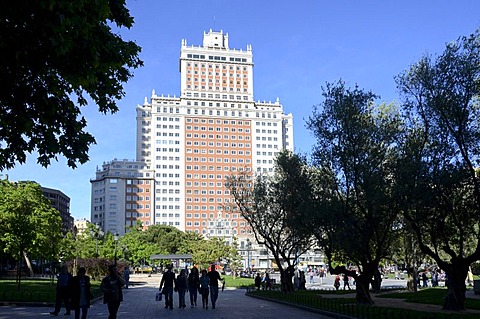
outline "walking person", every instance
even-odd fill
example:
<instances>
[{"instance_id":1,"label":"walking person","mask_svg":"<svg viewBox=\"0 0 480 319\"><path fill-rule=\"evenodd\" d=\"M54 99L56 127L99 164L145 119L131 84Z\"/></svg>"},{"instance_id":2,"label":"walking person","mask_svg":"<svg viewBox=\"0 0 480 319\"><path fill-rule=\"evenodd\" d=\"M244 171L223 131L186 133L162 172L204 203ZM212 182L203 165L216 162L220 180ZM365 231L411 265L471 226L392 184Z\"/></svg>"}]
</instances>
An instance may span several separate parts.
<instances>
[{"instance_id":1,"label":"walking person","mask_svg":"<svg viewBox=\"0 0 480 319\"><path fill-rule=\"evenodd\" d=\"M185 270L183 269L182 269L176 279L175 288L175 289L178 293L179 297L179 308L185 308L186 306L185 299L185 295L188 287L187 278L185 274Z\"/></svg>"},{"instance_id":2,"label":"walking person","mask_svg":"<svg viewBox=\"0 0 480 319\"><path fill-rule=\"evenodd\" d=\"M422 273L422 278L423 286L424 288L428 287L428 280L427 276L426 271Z\"/></svg>"},{"instance_id":3,"label":"walking person","mask_svg":"<svg viewBox=\"0 0 480 319\"><path fill-rule=\"evenodd\" d=\"M208 299L210 287L210 279L205 269L203 269L201 273L201 277L199 278L200 286L200 291L202 298L202 306L204 309L208 309Z\"/></svg>"},{"instance_id":4,"label":"walking person","mask_svg":"<svg viewBox=\"0 0 480 319\"><path fill-rule=\"evenodd\" d=\"M65 315L70 315L70 305L71 291L72 275L68 271L67 266L62 266L60 272L58 276L56 288L56 295L55 310L49 314L56 316L59 314L61 307L63 301L66 310Z\"/></svg>"},{"instance_id":5,"label":"walking person","mask_svg":"<svg viewBox=\"0 0 480 319\"><path fill-rule=\"evenodd\" d=\"M86 319L92 296L91 289L90 277L86 275L86 270L84 267L80 267L78 270L77 276L73 277L72 282L72 290L71 309L75 310L75 319L80 319L80 311L82 314L81 319Z\"/></svg>"},{"instance_id":6,"label":"walking person","mask_svg":"<svg viewBox=\"0 0 480 319\"><path fill-rule=\"evenodd\" d=\"M334 285L335 289L338 290L339 290L340 284L340 276L338 274L335 276Z\"/></svg>"},{"instance_id":7,"label":"walking person","mask_svg":"<svg viewBox=\"0 0 480 319\"><path fill-rule=\"evenodd\" d=\"M271 281L270 277L268 273L265 274L264 283L264 290L271 290L272 286L272 279Z\"/></svg>"},{"instance_id":8,"label":"walking person","mask_svg":"<svg viewBox=\"0 0 480 319\"><path fill-rule=\"evenodd\" d=\"M101 290L104 294L103 303L107 305L109 313L108 319L116 319L118 310L121 302L123 301L123 297L122 288L125 284L124 280L119 274L115 265L109 265L109 274L103 278L100 287Z\"/></svg>"},{"instance_id":9,"label":"walking person","mask_svg":"<svg viewBox=\"0 0 480 319\"><path fill-rule=\"evenodd\" d=\"M300 285L299 290L306 290L306 282L305 273L304 271L300 271Z\"/></svg>"},{"instance_id":10,"label":"walking person","mask_svg":"<svg viewBox=\"0 0 480 319\"><path fill-rule=\"evenodd\" d=\"M127 265L124 269L124 277L123 277L125 281L125 289L128 289L129 285L130 274L130 270L128 266Z\"/></svg>"},{"instance_id":11,"label":"walking person","mask_svg":"<svg viewBox=\"0 0 480 319\"><path fill-rule=\"evenodd\" d=\"M262 283L262 278L260 277L260 273L257 273L255 278L254 281L255 286L257 289L257 291L261 289L260 288Z\"/></svg>"},{"instance_id":12,"label":"walking person","mask_svg":"<svg viewBox=\"0 0 480 319\"><path fill-rule=\"evenodd\" d=\"M343 276L344 285L344 289L345 291L347 286L350 291L349 279L347 275L345 273Z\"/></svg>"},{"instance_id":13,"label":"walking person","mask_svg":"<svg viewBox=\"0 0 480 319\"><path fill-rule=\"evenodd\" d=\"M192 308L197 305L197 297L198 291L200 287L200 281L198 267L197 269L194 265L191 270L188 276L187 283L188 281L188 287L191 306Z\"/></svg>"},{"instance_id":14,"label":"walking person","mask_svg":"<svg viewBox=\"0 0 480 319\"><path fill-rule=\"evenodd\" d=\"M219 291L218 281L223 281L223 280L218 272L215 268L215 264L212 264L211 267L210 272L207 274L210 280L210 292L212 305L212 309L215 309L217 298L218 300L218 289Z\"/></svg>"},{"instance_id":15,"label":"walking person","mask_svg":"<svg viewBox=\"0 0 480 319\"><path fill-rule=\"evenodd\" d=\"M310 284L314 284L314 277L315 273L313 269L310 269L308 273L309 277L309 282Z\"/></svg>"},{"instance_id":16,"label":"walking person","mask_svg":"<svg viewBox=\"0 0 480 319\"><path fill-rule=\"evenodd\" d=\"M167 270L163 275L161 280L159 289L165 296L165 308L169 308L171 311L173 308L173 293L175 281L175 275L172 270L172 265L167 266Z\"/></svg>"}]
</instances>

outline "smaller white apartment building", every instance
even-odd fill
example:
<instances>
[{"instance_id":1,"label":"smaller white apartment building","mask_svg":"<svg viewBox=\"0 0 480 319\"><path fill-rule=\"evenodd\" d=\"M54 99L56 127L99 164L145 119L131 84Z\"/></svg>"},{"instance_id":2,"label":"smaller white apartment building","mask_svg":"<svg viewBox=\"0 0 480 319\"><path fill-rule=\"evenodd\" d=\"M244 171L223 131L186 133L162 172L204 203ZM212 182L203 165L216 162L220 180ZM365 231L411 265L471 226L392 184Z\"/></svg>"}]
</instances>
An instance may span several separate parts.
<instances>
[{"instance_id":1,"label":"smaller white apartment building","mask_svg":"<svg viewBox=\"0 0 480 319\"><path fill-rule=\"evenodd\" d=\"M103 164L101 169L97 169L95 178L90 181L92 185L91 202L91 222L98 225L106 232L122 235L126 233L128 226L132 226L136 224L137 220L142 222L143 227L146 228L154 223L153 205L154 185L154 174L144 162L124 159L120 160L115 159Z\"/></svg>"}]
</instances>

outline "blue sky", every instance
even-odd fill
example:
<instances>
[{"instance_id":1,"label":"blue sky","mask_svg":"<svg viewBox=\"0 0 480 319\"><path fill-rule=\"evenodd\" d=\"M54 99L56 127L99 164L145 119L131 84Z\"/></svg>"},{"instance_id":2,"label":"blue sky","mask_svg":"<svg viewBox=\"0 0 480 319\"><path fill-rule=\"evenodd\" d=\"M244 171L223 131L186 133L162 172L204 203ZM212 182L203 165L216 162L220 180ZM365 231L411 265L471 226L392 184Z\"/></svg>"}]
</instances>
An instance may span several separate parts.
<instances>
[{"instance_id":1,"label":"blue sky","mask_svg":"<svg viewBox=\"0 0 480 319\"><path fill-rule=\"evenodd\" d=\"M480 25L480 0L428 0L376 1L332 0L263 1L253 0L232 1L222 0L182 0L168 1L146 0L127 1L127 5L136 21L132 29L119 31L125 39L133 40L142 47L141 57L145 64L143 68L134 71L135 76L124 86L126 95L119 103L120 111L113 115L101 115L94 105L85 106L82 111L88 122L88 131L95 135L97 142L90 150L90 162L72 170L61 157L46 170L37 164L35 154L28 157L27 163L1 174L9 174L10 180L34 180L47 187L59 189L71 198L70 212L76 218L90 218L90 180L95 177L96 168L113 159L135 159L135 107L143 102L145 96L150 97L153 88L157 94L179 95L180 89L179 56L182 39L186 39L188 44L201 45L204 31L211 29L228 32L230 48L245 49L248 43L252 45L254 61L254 96L256 100L274 101L278 97L286 112L294 115L294 138L296 151L309 154L314 141L304 122L312 113L312 107L322 101L321 88L325 83L343 79L349 87L358 84L360 88L372 91L381 96L380 102L390 102L398 99L394 78L426 53L437 54L442 52L446 43L474 32Z\"/></svg>"}]
</instances>

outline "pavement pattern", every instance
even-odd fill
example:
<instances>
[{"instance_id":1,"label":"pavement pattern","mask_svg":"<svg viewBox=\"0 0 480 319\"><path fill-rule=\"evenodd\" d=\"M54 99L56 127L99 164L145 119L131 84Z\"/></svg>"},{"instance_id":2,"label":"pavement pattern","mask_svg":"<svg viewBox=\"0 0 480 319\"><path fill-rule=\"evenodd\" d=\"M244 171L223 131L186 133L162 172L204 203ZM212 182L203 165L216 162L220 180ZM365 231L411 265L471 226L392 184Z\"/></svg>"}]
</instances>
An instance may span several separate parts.
<instances>
[{"instance_id":1,"label":"pavement pattern","mask_svg":"<svg viewBox=\"0 0 480 319\"><path fill-rule=\"evenodd\" d=\"M184 318L182 319L199 318L253 318L257 319L280 318L324 319L329 317L323 315L268 301L246 296L244 289L230 289L226 288L223 292L219 292L219 297L216 304L216 309L202 309L201 298L197 298L197 307L191 308L189 302L189 294L186 294L187 308L178 309L178 294L174 293L174 310L165 309L164 301L155 301L155 296L158 291L160 276L132 275L130 289L124 289L124 300L120 306L117 318L124 319ZM57 317L50 315L54 307L8 306L0 306L0 319L20 318L24 319L51 318L74 318L73 310L70 316L64 316L65 309L63 307ZM88 318L108 318L108 309L101 299L94 302L88 312Z\"/></svg>"}]
</instances>

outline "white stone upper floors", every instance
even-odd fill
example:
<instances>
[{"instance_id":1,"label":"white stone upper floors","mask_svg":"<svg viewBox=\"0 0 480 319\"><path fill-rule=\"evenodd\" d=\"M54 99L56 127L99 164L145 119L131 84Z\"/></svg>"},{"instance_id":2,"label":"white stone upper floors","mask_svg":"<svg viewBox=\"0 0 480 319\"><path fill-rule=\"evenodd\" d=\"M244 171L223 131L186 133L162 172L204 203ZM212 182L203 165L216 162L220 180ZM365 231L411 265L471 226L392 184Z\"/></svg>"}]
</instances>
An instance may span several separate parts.
<instances>
[{"instance_id":1,"label":"white stone upper floors","mask_svg":"<svg viewBox=\"0 0 480 319\"><path fill-rule=\"evenodd\" d=\"M101 226L104 232L117 233L121 235L125 233L126 227L132 225L132 218L145 217L142 210L142 216L137 215L136 211L132 209L132 205L137 208L136 200L132 202L132 197L138 195L132 193L133 187L128 185L137 184L139 180L144 184L152 185L151 188L154 189L154 173L145 162L125 159L121 160L114 159L108 162L104 162L101 169L97 169L95 179L91 179L92 190L91 191L91 222ZM153 195L146 195L141 198L142 209L148 205L148 209L153 206ZM148 212L148 218L142 218L144 226L148 220L149 224L153 223L153 214Z\"/></svg>"},{"instance_id":2,"label":"white stone upper floors","mask_svg":"<svg viewBox=\"0 0 480 319\"><path fill-rule=\"evenodd\" d=\"M242 50L230 49L228 46L228 34L223 34L223 31L218 32L210 30L208 33L204 33L203 46L187 46L187 40L182 40L180 59L181 87L181 96L187 98L194 92L226 93L238 95L239 99L246 101L253 101L253 58L251 45L247 45L247 50Z\"/></svg>"}]
</instances>

